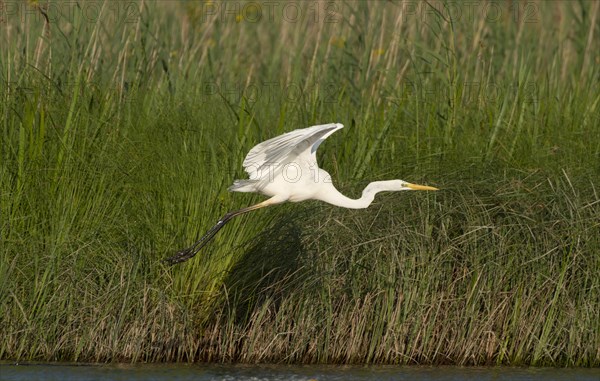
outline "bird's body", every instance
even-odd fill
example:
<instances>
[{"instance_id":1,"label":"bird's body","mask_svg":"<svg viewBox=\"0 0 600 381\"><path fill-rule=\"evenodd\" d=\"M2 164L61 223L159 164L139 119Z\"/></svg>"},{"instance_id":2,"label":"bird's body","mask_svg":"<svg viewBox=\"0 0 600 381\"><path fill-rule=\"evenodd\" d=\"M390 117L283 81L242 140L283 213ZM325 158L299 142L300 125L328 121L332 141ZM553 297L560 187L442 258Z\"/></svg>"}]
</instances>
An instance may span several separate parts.
<instances>
[{"instance_id":1,"label":"bird's body","mask_svg":"<svg viewBox=\"0 0 600 381\"><path fill-rule=\"evenodd\" d=\"M308 163L299 160L288 165L281 169L283 173L278 176L268 176L271 177L260 181L246 180L237 180L229 189L230 191L241 192L251 192L260 193L266 196L275 197L283 201L297 202L312 199L319 199L318 195L322 188L330 184L330 176L325 170L318 168L311 168ZM275 167L265 169L274 173Z\"/></svg>"},{"instance_id":2,"label":"bird's body","mask_svg":"<svg viewBox=\"0 0 600 381\"><path fill-rule=\"evenodd\" d=\"M361 198L353 199L346 197L335 188L328 173L317 165L316 150L323 141L337 130L343 128L342 124L332 123L295 130L260 143L250 150L242 164L250 179L236 180L228 190L239 192L258 192L271 198L252 206L228 213L198 241L191 247L179 252L167 260L171 263L180 263L192 257L234 216L267 206L287 202L297 202L311 199L323 201L341 207L356 209L367 208L372 202L376 193L384 191L419 190L437 190L436 188L408 183L402 180L393 180L372 182L363 191Z\"/></svg>"}]
</instances>

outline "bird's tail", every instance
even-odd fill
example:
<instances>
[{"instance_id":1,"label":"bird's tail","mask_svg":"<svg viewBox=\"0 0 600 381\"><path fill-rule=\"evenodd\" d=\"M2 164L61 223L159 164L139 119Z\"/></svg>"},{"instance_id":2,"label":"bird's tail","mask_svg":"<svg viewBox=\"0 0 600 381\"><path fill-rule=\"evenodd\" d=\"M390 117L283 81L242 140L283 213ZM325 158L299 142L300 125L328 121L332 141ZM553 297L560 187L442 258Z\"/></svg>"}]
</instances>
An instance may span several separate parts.
<instances>
[{"instance_id":1,"label":"bird's tail","mask_svg":"<svg viewBox=\"0 0 600 381\"><path fill-rule=\"evenodd\" d=\"M255 180L235 180L233 184L228 189L229 191L242 192L256 192L256 187L257 181Z\"/></svg>"}]
</instances>

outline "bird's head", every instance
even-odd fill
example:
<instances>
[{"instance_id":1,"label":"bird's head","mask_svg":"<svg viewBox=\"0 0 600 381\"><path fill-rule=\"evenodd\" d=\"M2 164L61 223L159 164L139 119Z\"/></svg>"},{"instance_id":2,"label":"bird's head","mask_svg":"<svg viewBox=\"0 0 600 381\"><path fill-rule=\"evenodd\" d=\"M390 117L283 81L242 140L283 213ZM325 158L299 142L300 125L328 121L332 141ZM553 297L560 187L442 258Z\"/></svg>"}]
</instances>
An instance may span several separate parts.
<instances>
[{"instance_id":1,"label":"bird's head","mask_svg":"<svg viewBox=\"0 0 600 381\"><path fill-rule=\"evenodd\" d=\"M436 191L440 189L430 186L422 185L409 183L407 182L403 182L404 189L409 190L421 190Z\"/></svg>"},{"instance_id":2,"label":"bird's head","mask_svg":"<svg viewBox=\"0 0 600 381\"><path fill-rule=\"evenodd\" d=\"M396 191L411 190L423 190L436 191L439 189L434 187L416 184L411 183L401 180L392 180L388 181L384 181L386 190Z\"/></svg>"}]
</instances>

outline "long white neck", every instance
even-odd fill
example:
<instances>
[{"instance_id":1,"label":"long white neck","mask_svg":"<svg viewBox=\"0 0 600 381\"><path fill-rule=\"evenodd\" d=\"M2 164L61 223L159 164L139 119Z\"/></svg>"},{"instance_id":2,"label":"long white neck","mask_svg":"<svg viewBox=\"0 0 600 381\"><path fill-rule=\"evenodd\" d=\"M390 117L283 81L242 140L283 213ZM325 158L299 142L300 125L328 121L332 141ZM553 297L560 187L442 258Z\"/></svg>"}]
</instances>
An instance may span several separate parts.
<instances>
[{"instance_id":1,"label":"long white neck","mask_svg":"<svg viewBox=\"0 0 600 381\"><path fill-rule=\"evenodd\" d=\"M328 186L315 198L337 206L354 209L360 209L367 208L373 201L376 194L383 191L396 191L403 190L402 181L396 180L390 180L388 181L377 181L369 184L363 189L362 196L358 199L352 199L347 197L342 194L331 184Z\"/></svg>"}]
</instances>

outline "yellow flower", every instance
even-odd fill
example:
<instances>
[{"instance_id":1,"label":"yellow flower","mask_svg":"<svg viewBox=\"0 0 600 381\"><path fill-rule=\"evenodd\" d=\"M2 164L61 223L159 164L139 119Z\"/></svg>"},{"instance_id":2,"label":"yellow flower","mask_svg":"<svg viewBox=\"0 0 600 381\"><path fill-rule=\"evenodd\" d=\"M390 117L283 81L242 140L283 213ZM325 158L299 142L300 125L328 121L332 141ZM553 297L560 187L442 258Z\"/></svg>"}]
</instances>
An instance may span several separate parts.
<instances>
[{"instance_id":1,"label":"yellow flower","mask_svg":"<svg viewBox=\"0 0 600 381\"><path fill-rule=\"evenodd\" d=\"M376 49L372 51L372 53L374 57L378 57L384 54L385 54L385 49Z\"/></svg>"},{"instance_id":2,"label":"yellow flower","mask_svg":"<svg viewBox=\"0 0 600 381\"><path fill-rule=\"evenodd\" d=\"M345 39L343 38L332 37L330 41L330 44L339 48L341 48L345 47Z\"/></svg>"}]
</instances>

